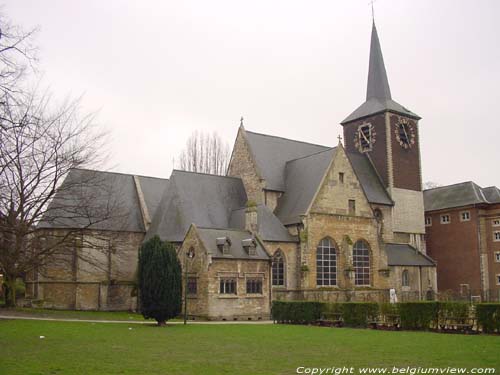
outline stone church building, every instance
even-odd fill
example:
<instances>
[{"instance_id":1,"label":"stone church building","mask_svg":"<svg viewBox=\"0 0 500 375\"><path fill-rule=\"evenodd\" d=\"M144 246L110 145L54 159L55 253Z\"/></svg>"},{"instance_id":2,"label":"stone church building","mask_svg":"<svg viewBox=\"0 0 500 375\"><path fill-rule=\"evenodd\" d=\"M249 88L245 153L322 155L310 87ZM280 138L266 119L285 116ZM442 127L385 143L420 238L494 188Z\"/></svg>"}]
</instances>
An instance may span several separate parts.
<instances>
[{"instance_id":1,"label":"stone church building","mask_svg":"<svg viewBox=\"0 0 500 375\"><path fill-rule=\"evenodd\" d=\"M127 209L122 222L106 221L81 230L67 253L67 262L53 262L35 275L29 284L28 292L48 306L63 308L120 310L136 308L136 300L133 284L137 260L137 251L141 243L155 235L176 245L182 265L187 268L188 314L194 317L213 319L265 319L269 317L271 300L368 301L387 301L390 289L395 289L399 300L422 299L436 291L436 263L426 255L418 121L420 117L392 99L377 32L373 24L366 101L342 121L344 143L332 139L329 143L336 147L320 145L250 131L239 126L226 177L175 170L168 180L95 171L73 170L66 179L71 180L90 174L98 175L111 187L120 188L120 199ZM41 223L41 230L52 233L80 227L78 223L59 222ZM97 246L101 250L97 262L87 263L77 254L97 252ZM100 245L90 246L98 236ZM191 250L193 258L185 257Z\"/></svg>"}]
</instances>

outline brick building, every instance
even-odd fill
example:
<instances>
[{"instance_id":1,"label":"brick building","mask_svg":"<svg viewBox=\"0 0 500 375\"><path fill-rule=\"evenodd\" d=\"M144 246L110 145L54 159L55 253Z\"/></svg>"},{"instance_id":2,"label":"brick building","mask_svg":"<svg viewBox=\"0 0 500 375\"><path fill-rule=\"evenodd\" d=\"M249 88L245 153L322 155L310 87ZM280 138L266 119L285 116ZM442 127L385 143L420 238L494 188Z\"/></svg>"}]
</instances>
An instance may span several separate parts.
<instances>
[{"instance_id":1,"label":"brick building","mask_svg":"<svg viewBox=\"0 0 500 375\"><path fill-rule=\"evenodd\" d=\"M437 261L439 269L438 276L438 288L443 293L448 293L467 299L473 298L487 300L500 300L500 190L495 186L483 188L472 182L466 182L457 184L424 190L426 237L428 254Z\"/></svg>"},{"instance_id":2,"label":"brick building","mask_svg":"<svg viewBox=\"0 0 500 375\"><path fill-rule=\"evenodd\" d=\"M90 228L104 236L111 231L133 252L140 242L155 235L176 245L183 267L188 267L188 311L189 315L213 319L262 319L269 316L271 299L339 301L379 301L388 299L390 289L395 289L400 299L419 299L436 290L436 264L426 253L424 238L424 209L421 178L418 124L420 117L392 99L377 32L373 24L366 101L342 122L345 146L339 141L336 148L247 131L241 124L237 134L226 177L174 170L168 181L148 181L156 187L164 186L160 197L157 189L137 182L138 177L121 175L135 188L128 197L128 218L136 221L134 228L138 241L127 241L130 230L112 231L104 225ZM113 277L122 267L133 271L137 256L122 258L120 249L109 239L107 273L87 272L86 279L79 277L80 263L56 280L37 279L39 298L45 298L48 289L53 288L51 300L56 301L64 285L71 285L69 308L109 308L109 289L132 282L131 271L124 280ZM77 290L96 284L90 297L83 299ZM131 302L123 297L123 308L129 308ZM50 231L65 230L51 224ZM187 252L194 253L194 258L186 260ZM42 297L39 288L43 282L45 291Z\"/></svg>"}]
</instances>

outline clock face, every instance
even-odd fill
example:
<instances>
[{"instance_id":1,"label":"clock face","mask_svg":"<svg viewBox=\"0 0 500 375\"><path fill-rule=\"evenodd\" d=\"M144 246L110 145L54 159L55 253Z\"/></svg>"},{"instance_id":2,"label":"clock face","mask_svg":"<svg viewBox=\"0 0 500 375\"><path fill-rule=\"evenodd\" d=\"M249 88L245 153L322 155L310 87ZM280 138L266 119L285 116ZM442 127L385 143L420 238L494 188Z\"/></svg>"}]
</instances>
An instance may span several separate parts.
<instances>
[{"instance_id":1,"label":"clock face","mask_svg":"<svg viewBox=\"0 0 500 375\"><path fill-rule=\"evenodd\" d=\"M364 152L371 151L372 147L376 140L376 133L374 127L369 123L364 123L359 126L354 137L354 145L360 152Z\"/></svg>"},{"instance_id":2,"label":"clock face","mask_svg":"<svg viewBox=\"0 0 500 375\"><path fill-rule=\"evenodd\" d=\"M411 148L415 143L415 130L414 126L410 123L408 119L403 118L396 124L395 131L396 139L402 148L407 149Z\"/></svg>"}]
</instances>

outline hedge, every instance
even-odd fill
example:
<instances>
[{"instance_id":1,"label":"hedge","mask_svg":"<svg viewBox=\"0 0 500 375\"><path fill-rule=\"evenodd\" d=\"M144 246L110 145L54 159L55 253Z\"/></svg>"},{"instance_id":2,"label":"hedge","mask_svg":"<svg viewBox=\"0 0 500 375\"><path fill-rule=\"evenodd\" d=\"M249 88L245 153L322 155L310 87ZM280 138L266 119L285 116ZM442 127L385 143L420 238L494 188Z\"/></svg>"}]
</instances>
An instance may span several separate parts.
<instances>
[{"instance_id":1,"label":"hedge","mask_svg":"<svg viewBox=\"0 0 500 375\"><path fill-rule=\"evenodd\" d=\"M374 320L378 318L379 312L379 305L376 303L350 302L340 303L342 315L346 326L355 327L366 327L368 321Z\"/></svg>"},{"instance_id":2,"label":"hedge","mask_svg":"<svg viewBox=\"0 0 500 375\"><path fill-rule=\"evenodd\" d=\"M404 329L426 330L437 325L439 309L439 302L403 302L398 304L399 313L401 322L401 327Z\"/></svg>"},{"instance_id":3,"label":"hedge","mask_svg":"<svg viewBox=\"0 0 500 375\"><path fill-rule=\"evenodd\" d=\"M500 303L481 303L476 305L476 313L477 323L482 329L484 333L500 332Z\"/></svg>"},{"instance_id":4,"label":"hedge","mask_svg":"<svg viewBox=\"0 0 500 375\"><path fill-rule=\"evenodd\" d=\"M289 302L281 301L273 301L271 312L273 320L274 320L280 323L309 324L314 322L320 319L322 311L325 309L325 304L320 302L298 301Z\"/></svg>"}]
</instances>

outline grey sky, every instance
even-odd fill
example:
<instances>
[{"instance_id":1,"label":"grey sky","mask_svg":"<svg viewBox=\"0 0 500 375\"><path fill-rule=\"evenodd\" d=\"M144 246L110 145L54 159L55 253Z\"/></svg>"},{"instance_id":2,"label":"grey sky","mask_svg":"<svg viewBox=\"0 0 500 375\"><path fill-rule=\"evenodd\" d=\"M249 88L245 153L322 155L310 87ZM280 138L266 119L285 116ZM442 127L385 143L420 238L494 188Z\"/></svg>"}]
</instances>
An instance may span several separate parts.
<instances>
[{"instance_id":1,"label":"grey sky","mask_svg":"<svg viewBox=\"0 0 500 375\"><path fill-rule=\"evenodd\" d=\"M173 157L178 155L192 130L216 131L232 145L242 114L248 130L333 146L342 130L339 123L365 100L371 25L371 10L367 0L339 1L242 1L236 0L184 1L66 1L8 0L3 9L12 21L27 28L39 25L40 67L44 74L43 81L59 96L84 94L84 108L89 111L100 110L98 120L111 134L111 165L115 171L163 177L170 176ZM500 44L500 1L427 1L378 0L375 4L375 15L393 99L420 115L421 146L424 181L435 181L444 184L472 180L483 186L500 185L498 170L500 158L498 108L500 104Z\"/></svg>"}]
</instances>

